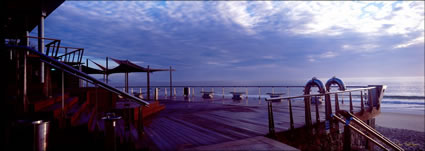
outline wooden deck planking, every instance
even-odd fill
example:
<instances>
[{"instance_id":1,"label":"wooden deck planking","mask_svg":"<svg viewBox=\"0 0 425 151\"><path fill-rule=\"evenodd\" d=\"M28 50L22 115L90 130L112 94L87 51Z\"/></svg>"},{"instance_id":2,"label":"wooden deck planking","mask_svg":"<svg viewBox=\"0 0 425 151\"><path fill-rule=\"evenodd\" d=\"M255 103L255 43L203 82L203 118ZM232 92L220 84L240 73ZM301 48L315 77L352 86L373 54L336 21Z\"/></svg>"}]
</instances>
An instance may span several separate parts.
<instances>
[{"instance_id":1,"label":"wooden deck planking","mask_svg":"<svg viewBox=\"0 0 425 151\"><path fill-rule=\"evenodd\" d=\"M145 130L149 137L159 150L172 150L213 144L249 138L257 136L265 136L268 132L268 119L267 106L264 100L254 101L256 100L249 100L233 101L229 99L218 99L206 100L196 97L189 102L181 99L169 100L161 100L161 103L166 105L166 109L151 118L151 123L145 126ZM273 111L276 132L289 130L290 124L289 111L287 102L281 102L273 103ZM304 105L303 101L292 101L292 109L295 127L301 127L305 125L305 118ZM325 113L324 106L322 103L319 107L320 122L325 120ZM312 122L316 123L316 112L315 105L312 103L311 108ZM344 105L340 103L340 109L349 110L349 104L347 101ZM353 109L360 111L359 106ZM332 110L336 109L332 105Z\"/></svg>"}]
</instances>

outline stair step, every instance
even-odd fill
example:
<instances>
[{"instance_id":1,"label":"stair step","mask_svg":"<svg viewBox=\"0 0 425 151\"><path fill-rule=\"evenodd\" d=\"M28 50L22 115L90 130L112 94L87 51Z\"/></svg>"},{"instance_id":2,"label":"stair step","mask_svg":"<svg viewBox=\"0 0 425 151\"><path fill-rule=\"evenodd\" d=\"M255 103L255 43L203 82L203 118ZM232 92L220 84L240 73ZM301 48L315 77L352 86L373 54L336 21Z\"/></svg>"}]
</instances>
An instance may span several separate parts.
<instances>
[{"instance_id":1,"label":"stair step","mask_svg":"<svg viewBox=\"0 0 425 151\"><path fill-rule=\"evenodd\" d=\"M61 101L62 99L62 95L57 95L51 98L43 99L36 101L32 101L32 103L34 106L34 111L37 112L43 109L56 103ZM70 96L69 93L65 93L64 97L66 101Z\"/></svg>"},{"instance_id":2,"label":"stair step","mask_svg":"<svg viewBox=\"0 0 425 151\"><path fill-rule=\"evenodd\" d=\"M52 112L54 117L57 118L59 118L61 116L62 108L62 102L58 102L54 104L44 108L39 111L40 112ZM78 102L78 97L71 97L67 99L66 99L64 103L64 112L66 113L72 106Z\"/></svg>"},{"instance_id":3,"label":"stair step","mask_svg":"<svg viewBox=\"0 0 425 151\"><path fill-rule=\"evenodd\" d=\"M79 106L78 107L77 109L72 109L68 114L69 117L71 121L71 125L75 126L76 125L81 125L87 123L89 118L88 115L89 115L88 108L88 103L86 100L86 102ZM82 118L84 118L87 120L78 120ZM82 117L85 116L87 117Z\"/></svg>"},{"instance_id":4,"label":"stair step","mask_svg":"<svg viewBox=\"0 0 425 151\"><path fill-rule=\"evenodd\" d=\"M93 109L89 114L88 128L90 132L91 132L95 131L96 127L97 119L96 111Z\"/></svg>"}]
</instances>

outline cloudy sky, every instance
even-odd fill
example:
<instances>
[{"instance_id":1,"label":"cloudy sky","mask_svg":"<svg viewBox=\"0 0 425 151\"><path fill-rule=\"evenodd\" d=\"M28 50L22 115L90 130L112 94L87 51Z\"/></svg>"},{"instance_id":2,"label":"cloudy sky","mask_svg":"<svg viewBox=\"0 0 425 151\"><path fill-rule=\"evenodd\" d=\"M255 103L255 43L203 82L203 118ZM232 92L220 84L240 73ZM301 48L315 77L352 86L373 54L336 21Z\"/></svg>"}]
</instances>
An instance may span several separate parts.
<instances>
[{"instance_id":1,"label":"cloudy sky","mask_svg":"<svg viewBox=\"0 0 425 151\"><path fill-rule=\"evenodd\" d=\"M85 47L87 57L102 64L107 56L119 59L128 59L142 66L150 66L156 68L167 68L171 65L177 70L174 74L175 81L201 81L228 80L251 81L293 79L317 77L331 77L335 75L341 77L424 76L424 2L289 2L281 1L277 2L265 1L244 2L240 1L233 2L217 1L208 2L192 1L187 2L173 1L139 1L123 2L87 1L83 2L73 1L66 1L47 18L45 24L45 36L62 40L62 46ZM167 81L168 73L154 73L154 80ZM134 78L144 79L145 74L132 74ZM36 28L31 34L36 35Z\"/></svg>"}]
</instances>

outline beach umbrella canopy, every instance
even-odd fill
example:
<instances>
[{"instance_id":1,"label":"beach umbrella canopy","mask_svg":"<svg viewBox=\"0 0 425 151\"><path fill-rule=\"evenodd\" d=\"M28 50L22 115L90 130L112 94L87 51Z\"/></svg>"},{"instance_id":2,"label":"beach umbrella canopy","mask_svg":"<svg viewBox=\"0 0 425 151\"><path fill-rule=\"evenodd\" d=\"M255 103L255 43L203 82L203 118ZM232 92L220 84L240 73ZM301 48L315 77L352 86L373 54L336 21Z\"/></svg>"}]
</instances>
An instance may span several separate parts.
<instances>
[{"instance_id":1,"label":"beach umbrella canopy","mask_svg":"<svg viewBox=\"0 0 425 151\"><path fill-rule=\"evenodd\" d=\"M165 71L169 71L169 69L157 69L149 68L149 69L135 64L128 60L120 60L111 58L112 60L118 64L118 66L112 69L109 69L107 72L107 74L118 73L122 73L139 72L150 72ZM175 70L173 69L172 69L173 71Z\"/></svg>"},{"instance_id":2,"label":"beach umbrella canopy","mask_svg":"<svg viewBox=\"0 0 425 151\"><path fill-rule=\"evenodd\" d=\"M85 66L81 66L82 68L82 72L86 73L87 74L104 74L104 71L100 70Z\"/></svg>"}]
</instances>

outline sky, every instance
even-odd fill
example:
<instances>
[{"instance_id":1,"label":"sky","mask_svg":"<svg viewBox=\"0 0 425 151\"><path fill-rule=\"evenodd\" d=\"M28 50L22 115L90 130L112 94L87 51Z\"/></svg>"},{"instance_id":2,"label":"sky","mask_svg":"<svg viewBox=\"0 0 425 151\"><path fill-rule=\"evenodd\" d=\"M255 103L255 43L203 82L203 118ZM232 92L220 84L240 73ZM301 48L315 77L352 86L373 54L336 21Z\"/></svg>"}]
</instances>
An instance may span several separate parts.
<instances>
[{"instance_id":1,"label":"sky","mask_svg":"<svg viewBox=\"0 0 425 151\"><path fill-rule=\"evenodd\" d=\"M61 39L61 46L85 47L85 57L105 65L105 57L128 60L145 67L149 65L153 68L167 68L171 66L176 70L173 74L173 81L269 81L289 79L307 79L313 77L381 77L424 76L424 2L406 1L377 2L367 1L321 2L253 1L248 2L240 1L183 1L66 1L45 19L45 37ZM153 73L152 81L168 81L169 72L159 73ZM131 81L144 81L146 77L145 73L130 74ZM115 82L123 80L123 74L111 75L111 80ZM37 27L30 34L36 35Z\"/></svg>"}]
</instances>

